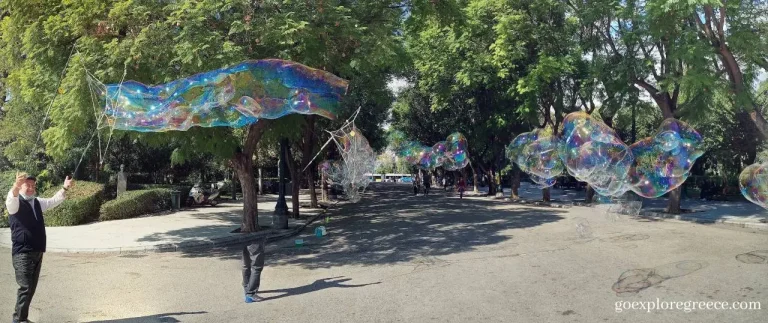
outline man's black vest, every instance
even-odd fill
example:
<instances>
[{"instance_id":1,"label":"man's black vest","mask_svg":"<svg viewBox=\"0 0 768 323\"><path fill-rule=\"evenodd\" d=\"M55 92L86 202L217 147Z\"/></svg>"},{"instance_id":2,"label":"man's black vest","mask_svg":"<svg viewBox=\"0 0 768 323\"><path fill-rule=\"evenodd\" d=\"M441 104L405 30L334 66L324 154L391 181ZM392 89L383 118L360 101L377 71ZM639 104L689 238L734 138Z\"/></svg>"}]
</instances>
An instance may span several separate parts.
<instances>
[{"instance_id":1,"label":"man's black vest","mask_svg":"<svg viewBox=\"0 0 768 323\"><path fill-rule=\"evenodd\" d=\"M19 197L19 209L17 213L9 216L9 222L12 234L12 254L31 252L45 252L46 246L46 234L43 213L39 202L35 199L31 202Z\"/></svg>"}]
</instances>

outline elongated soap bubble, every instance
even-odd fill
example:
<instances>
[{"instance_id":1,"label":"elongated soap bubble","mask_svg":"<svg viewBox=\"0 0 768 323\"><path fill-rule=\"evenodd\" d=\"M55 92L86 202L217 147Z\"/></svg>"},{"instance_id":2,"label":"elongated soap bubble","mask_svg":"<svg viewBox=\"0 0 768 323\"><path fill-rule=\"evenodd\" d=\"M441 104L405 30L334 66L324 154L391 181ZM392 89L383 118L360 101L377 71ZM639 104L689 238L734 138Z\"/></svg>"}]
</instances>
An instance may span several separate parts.
<instances>
[{"instance_id":1,"label":"elongated soap bubble","mask_svg":"<svg viewBox=\"0 0 768 323\"><path fill-rule=\"evenodd\" d=\"M335 120L341 100L347 89L348 82L330 73L285 60L268 59L255 61L248 61L229 67L198 74L159 85L149 86L133 81L107 85L99 93L106 101L105 114L115 129L145 132L184 131L194 126L203 127L240 127L254 123L261 119L275 119L290 114L314 114Z\"/></svg>"}]
</instances>

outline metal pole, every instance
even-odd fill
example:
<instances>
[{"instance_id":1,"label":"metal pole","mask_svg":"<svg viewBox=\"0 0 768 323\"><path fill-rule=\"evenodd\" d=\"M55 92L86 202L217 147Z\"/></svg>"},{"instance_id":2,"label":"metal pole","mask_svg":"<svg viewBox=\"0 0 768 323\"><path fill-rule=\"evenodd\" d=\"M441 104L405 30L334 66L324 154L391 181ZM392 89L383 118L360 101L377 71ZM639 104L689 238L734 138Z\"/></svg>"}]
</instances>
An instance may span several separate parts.
<instances>
[{"instance_id":1,"label":"metal pole","mask_svg":"<svg viewBox=\"0 0 768 323\"><path fill-rule=\"evenodd\" d=\"M288 209L285 197L285 181L286 157L287 139L283 137L280 141L280 153L278 165L279 194L274 213L274 226L279 229L286 229L288 226L288 221L287 217L288 213Z\"/></svg>"}]
</instances>

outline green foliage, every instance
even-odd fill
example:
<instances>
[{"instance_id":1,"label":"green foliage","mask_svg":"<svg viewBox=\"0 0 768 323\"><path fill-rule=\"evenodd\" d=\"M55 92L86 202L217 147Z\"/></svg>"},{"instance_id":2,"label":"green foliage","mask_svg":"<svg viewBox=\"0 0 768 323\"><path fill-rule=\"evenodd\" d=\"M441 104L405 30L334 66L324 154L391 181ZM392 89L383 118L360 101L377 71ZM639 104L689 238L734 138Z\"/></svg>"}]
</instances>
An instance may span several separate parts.
<instances>
[{"instance_id":1,"label":"green foliage","mask_svg":"<svg viewBox=\"0 0 768 323\"><path fill-rule=\"evenodd\" d=\"M16 173L15 171L6 171L4 172L0 172L0 193L2 193L4 197L5 195L12 187L15 181ZM0 207L4 207L4 205Z\"/></svg>"},{"instance_id":2,"label":"green foliage","mask_svg":"<svg viewBox=\"0 0 768 323\"><path fill-rule=\"evenodd\" d=\"M12 171L6 171L4 172L0 172L0 193L4 200L7 193L12 187L15 181L16 172ZM9 225L7 217L8 217L7 211L5 208L5 203L0 204L0 228L8 227Z\"/></svg>"},{"instance_id":3,"label":"green foliage","mask_svg":"<svg viewBox=\"0 0 768 323\"><path fill-rule=\"evenodd\" d=\"M99 216L99 208L103 200L104 186L98 183L86 182L80 181L71 189L66 193L67 197L63 203L55 208L46 211L44 215L47 226L72 226L87 223L96 220ZM51 197L61 188L55 185L40 196Z\"/></svg>"},{"instance_id":4,"label":"green foliage","mask_svg":"<svg viewBox=\"0 0 768 323\"><path fill-rule=\"evenodd\" d=\"M171 205L171 190L163 188L156 188L144 190L129 191L121 195L115 199L107 202L102 205L99 211L99 220L102 221L133 218L157 212L170 209Z\"/></svg>"},{"instance_id":5,"label":"green foliage","mask_svg":"<svg viewBox=\"0 0 768 323\"><path fill-rule=\"evenodd\" d=\"M0 28L0 84L9 89L13 99L6 106L8 113L0 122L0 143L5 154L18 166L44 152L71 171L84 153L86 164L100 158L95 138L89 152L84 150L97 126L101 103L92 104L86 69L103 83L115 83L124 79L155 84L230 65L249 59L276 58L292 60L336 74L351 81L346 108L339 117L343 119L360 106L373 118L361 119L361 130L376 144L381 144L378 122L383 121L391 98L386 88L386 79L380 75L401 70L407 61L399 34L404 10L412 9L427 14L444 12L442 6L423 1L402 2L398 1L324 1L310 4L292 1L268 1L264 3L238 0L132 1L93 1L48 1L45 5L31 6L14 0L0 4L0 10L7 13ZM115 133L116 140L126 135L150 144L171 145L174 164L183 164L202 154L210 154L225 159L231 157L243 141L242 130L229 128L195 129L159 134L137 134ZM37 153L31 153L48 106L54 101ZM108 128L100 125L102 139L108 138ZM30 10L17 10L18 5Z\"/></svg>"}]
</instances>

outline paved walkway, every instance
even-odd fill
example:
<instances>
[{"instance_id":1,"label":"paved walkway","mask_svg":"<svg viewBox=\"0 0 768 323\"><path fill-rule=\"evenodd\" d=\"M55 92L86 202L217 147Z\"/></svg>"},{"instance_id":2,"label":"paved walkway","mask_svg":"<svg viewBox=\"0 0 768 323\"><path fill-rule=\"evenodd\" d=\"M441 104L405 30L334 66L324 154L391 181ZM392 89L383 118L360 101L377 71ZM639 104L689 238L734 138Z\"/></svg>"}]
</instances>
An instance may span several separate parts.
<instances>
[{"instance_id":1,"label":"paved walkway","mask_svg":"<svg viewBox=\"0 0 768 323\"><path fill-rule=\"evenodd\" d=\"M245 235L231 232L240 227L242 215L242 202L227 202L214 207L206 206L181 210L174 213L138 218L100 222L70 227L46 227L48 252L88 253L97 252L118 253L152 251L177 251L183 249L189 249L221 246L253 239L266 234L274 237L292 234L310 219L321 212L321 209L300 209L305 218L300 220L289 219L289 230L268 230L255 234ZM259 223L262 227L271 226L276 197L272 196L259 197ZM11 244L10 229L3 227L0 231L0 247L10 248ZM290 209L290 199L288 205Z\"/></svg>"},{"instance_id":2,"label":"paved walkway","mask_svg":"<svg viewBox=\"0 0 768 323\"><path fill-rule=\"evenodd\" d=\"M768 223L763 222L768 216L768 212L757 205L747 202L727 202L703 201L696 199L684 199L681 203L681 208L691 210L692 212L679 215L671 215L663 212L667 204L667 198L660 198L656 199L644 199L641 215L662 218L669 218L700 223L719 223L754 229L768 230ZM565 190L552 188L551 192L552 204L571 205L575 202L583 202L585 195L585 190ZM537 201L542 199L541 190L528 183L523 182L519 190L521 199L529 201ZM510 197L511 191L505 187L504 197ZM487 187L483 187L479 189L483 193L487 192Z\"/></svg>"},{"instance_id":3,"label":"paved walkway","mask_svg":"<svg viewBox=\"0 0 768 323\"><path fill-rule=\"evenodd\" d=\"M768 232L723 226L694 225L678 221L652 221L622 217L617 220L595 212L595 208L573 207L568 210L523 206L483 197L455 198L436 193L426 197L411 195L409 186L375 185L358 204L335 206L329 210L328 236L321 238L311 236L313 224L301 233L307 245L297 249L288 239L269 244L259 294L266 300L251 305L243 302L241 248L231 247L200 251L130 254L46 254L29 319L41 323L90 323L325 322L379 323L384 322L534 322L571 323L768 322L768 249ZM616 308L638 301L654 302L658 299L663 302L702 302L761 302L761 310L725 310L687 309L656 310ZM0 321L9 322L17 289L9 250L0 247Z\"/></svg>"}]
</instances>

